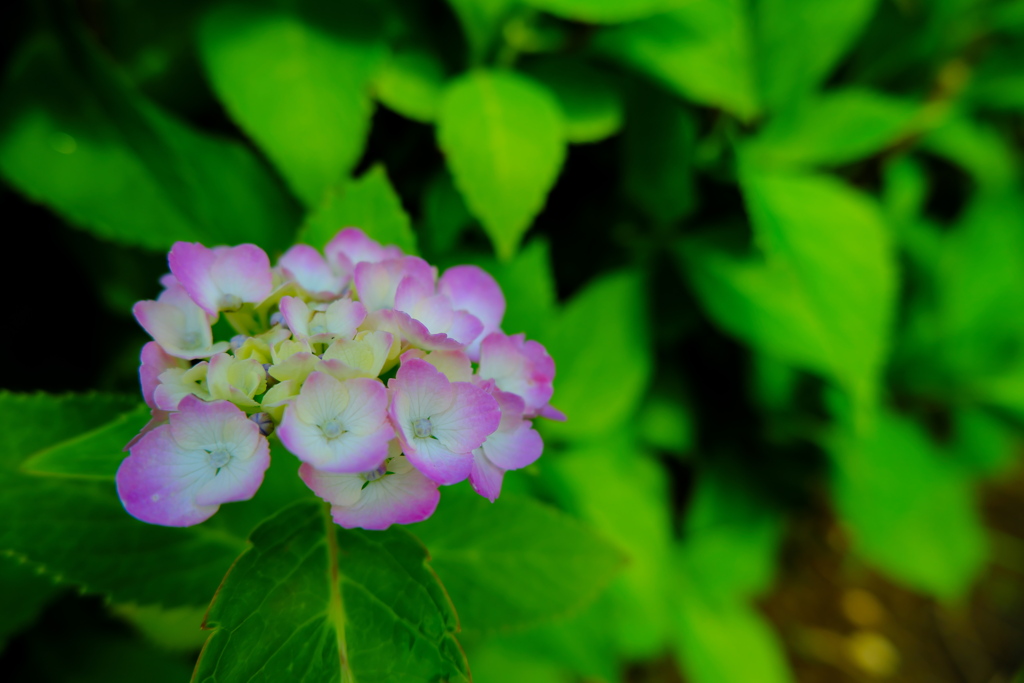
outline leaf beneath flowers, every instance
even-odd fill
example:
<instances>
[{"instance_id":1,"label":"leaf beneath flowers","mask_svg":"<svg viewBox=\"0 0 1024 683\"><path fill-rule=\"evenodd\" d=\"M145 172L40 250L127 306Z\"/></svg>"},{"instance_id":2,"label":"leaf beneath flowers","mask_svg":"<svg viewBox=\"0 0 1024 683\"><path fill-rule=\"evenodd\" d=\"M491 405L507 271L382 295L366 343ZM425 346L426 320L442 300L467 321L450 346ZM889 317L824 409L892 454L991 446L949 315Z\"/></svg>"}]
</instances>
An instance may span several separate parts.
<instances>
[{"instance_id":1,"label":"leaf beneath flowers","mask_svg":"<svg viewBox=\"0 0 1024 683\"><path fill-rule=\"evenodd\" d=\"M250 536L251 547L237 559L211 606L206 625L215 629L203 649L192 681L206 683L262 680L319 683L357 681L364 683L403 681L468 681L468 665L456 638L457 616L441 584L427 564L424 548L407 532L394 528L385 532L348 531L334 525L322 504L301 502L265 522Z\"/></svg>"}]
</instances>

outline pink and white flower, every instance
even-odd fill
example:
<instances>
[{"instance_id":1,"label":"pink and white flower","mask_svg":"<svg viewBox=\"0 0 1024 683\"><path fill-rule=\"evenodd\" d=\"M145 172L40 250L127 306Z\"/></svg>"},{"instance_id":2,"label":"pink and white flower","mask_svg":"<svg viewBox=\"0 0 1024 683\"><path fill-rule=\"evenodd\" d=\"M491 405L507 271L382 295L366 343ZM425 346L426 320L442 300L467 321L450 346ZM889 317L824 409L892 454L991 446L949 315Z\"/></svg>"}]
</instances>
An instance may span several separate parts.
<instances>
[{"instance_id":1,"label":"pink and white flower","mask_svg":"<svg viewBox=\"0 0 1024 683\"><path fill-rule=\"evenodd\" d=\"M482 342L478 373L482 380L493 380L499 390L519 395L525 402L525 413L528 417L541 416L565 419L560 413L547 405L553 395L553 380L555 373L554 361L540 343L531 340L527 341L524 334L508 336L498 331L487 336Z\"/></svg>"},{"instance_id":2,"label":"pink and white flower","mask_svg":"<svg viewBox=\"0 0 1024 683\"><path fill-rule=\"evenodd\" d=\"M491 275L477 266L469 265L451 267L443 274L438 282L438 293L447 297L453 310L464 311L482 322L482 330L469 342L466 350L471 360L479 362L480 345L484 337L500 329L506 306L505 298L498 284Z\"/></svg>"},{"instance_id":3,"label":"pink and white flower","mask_svg":"<svg viewBox=\"0 0 1024 683\"><path fill-rule=\"evenodd\" d=\"M325 245L324 251L327 261L335 268L347 277L351 277L359 263L375 263L392 259L400 259L403 255L401 249L394 245L384 246L368 237L363 231L356 228L344 228Z\"/></svg>"},{"instance_id":4,"label":"pink and white flower","mask_svg":"<svg viewBox=\"0 0 1024 683\"><path fill-rule=\"evenodd\" d=\"M214 344L209 320L206 313L191 299L183 287L175 285L164 290L155 301L150 300L137 302L133 308L133 314L139 323L167 353L178 358L189 360L208 357L227 350L230 346L228 342L224 341Z\"/></svg>"},{"instance_id":5,"label":"pink and white flower","mask_svg":"<svg viewBox=\"0 0 1024 683\"><path fill-rule=\"evenodd\" d=\"M482 389L468 382L452 382L427 361L412 358L400 366L396 376L387 384L392 396L390 417L405 454L413 465L438 484L454 484L469 477L473 460L472 451L481 446L486 438L499 427L501 416L497 401Z\"/></svg>"},{"instance_id":6,"label":"pink and white flower","mask_svg":"<svg viewBox=\"0 0 1024 683\"><path fill-rule=\"evenodd\" d=\"M354 283L359 297L369 313L395 307L396 293L404 281L407 287L421 287L432 291L437 277L436 269L419 257L406 256L377 262L360 262L355 267Z\"/></svg>"},{"instance_id":7,"label":"pink and white flower","mask_svg":"<svg viewBox=\"0 0 1024 683\"><path fill-rule=\"evenodd\" d=\"M198 243L177 242L172 247L168 259L172 273L194 302L215 319L221 310L237 310L244 303L260 303L271 293L273 286L273 276L267 254L256 245L246 244L233 247L208 248Z\"/></svg>"},{"instance_id":8,"label":"pink and white flower","mask_svg":"<svg viewBox=\"0 0 1024 683\"><path fill-rule=\"evenodd\" d=\"M250 499L257 492L270 461L268 444L256 424L248 419L242 411L227 401L205 402L192 395L181 400L180 411L170 415L169 422L150 431L135 444L119 468L116 477L118 494L127 511L141 521L168 526L190 526L206 520L216 512L223 503Z\"/></svg>"},{"instance_id":9,"label":"pink and white flower","mask_svg":"<svg viewBox=\"0 0 1024 683\"><path fill-rule=\"evenodd\" d=\"M489 435L481 447L473 451L473 463L470 475L470 481L475 491L493 502L499 496L504 474L508 470L520 469L534 463L540 456L543 449L543 442L538 432L532 428L532 423L524 418L525 404L519 396L492 388L491 391L501 410L501 421L497 430Z\"/></svg>"},{"instance_id":10,"label":"pink and white flower","mask_svg":"<svg viewBox=\"0 0 1024 683\"><path fill-rule=\"evenodd\" d=\"M278 433L283 444L301 460L320 470L329 472L356 473L374 470L383 463L388 453L388 443L395 434L387 418L387 393L383 383L376 379L358 378L340 381L323 372L313 372L304 383L298 395L286 408Z\"/></svg>"},{"instance_id":11,"label":"pink and white flower","mask_svg":"<svg viewBox=\"0 0 1024 683\"><path fill-rule=\"evenodd\" d=\"M322 472L307 464L301 466L299 472L301 478L318 497L332 504L331 513L335 522L345 528L385 529L394 524L408 524L422 521L432 515L440 499L438 484L430 480L412 466L406 457L396 454L375 470L354 474L342 474Z\"/></svg>"},{"instance_id":12,"label":"pink and white flower","mask_svg":"<svg viewBox=\"0 0 1024 683\"><path fill-rule=\"evenodd\" d=\"M314 247L304 244L297 244L289 249L277 262L285 277L295 282L313 298L322 301L328 301L336 298L342 294L351 279L351 269L344 269L331 263Z\"/></svg>"},{"instance_id":13,"label":"pink and white flower","mask_svg":"<svg viewBox=\"0 0 1024 683\"><path fill-rule=\"evenodd\" d=\"M366 309L362 303L346 298L339 299L311 310L303 300L296 297L286 296L280 300L280 309L286 324L296 340L310 340L315 343L331 341L336 338L352 338L366 316Z\"/></svg>"}]
</instances>

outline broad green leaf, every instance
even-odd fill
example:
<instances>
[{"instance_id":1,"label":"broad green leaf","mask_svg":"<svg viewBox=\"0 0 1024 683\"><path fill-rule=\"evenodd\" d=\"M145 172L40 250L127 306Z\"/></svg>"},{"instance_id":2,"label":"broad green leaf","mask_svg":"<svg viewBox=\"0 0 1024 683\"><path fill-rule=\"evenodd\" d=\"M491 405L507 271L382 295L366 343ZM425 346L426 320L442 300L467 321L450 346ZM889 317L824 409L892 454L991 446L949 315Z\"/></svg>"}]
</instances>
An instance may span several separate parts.
<instances>
[{"instance_id":1,"label":"broad green leaf","mask_svg":"<svg viewBox=\"0 0 1024 683\"><path fill-rule=\"evenodd\" d=\"M605 275L591 283L568 303L553 326L548 349L556 363L555 391L552 402L568 416L568 421L544 423L545 433L568 439L589 440L619 430L639 406L652 371L652 360L644 308L645 290L642 278L635 272L621 271Z\"/></svg>"},{"instance_id":2,"label":"broad green leaf","mask_svg":"<svg viewBox=\"0 0 1024 683\"><path fill-rule=\"evenodd\" d=\"M673 91L698 103L724 109L745 121L752 120L760 110L752 67L752 54L745 4L740 0L691 0L673 12L634 23L600 31L593 37L593 46L599 53L615 59L654 79Z\"/></svg>"},{"instance_id":3,"label":"broad green leaf","mask_svg":"<svg viewBox=\"0 0 1024 683\"><path fill-rule=\"evenodd\" d=\"M543 475L552 485L556 499L569 511L579 516L626 551L628 562L621 576L606 594L609 602L605 623L622 655L631 658L649 657L660 651L667 642L672 608L666 599L673 532L666 474L655 461L637 449L629 439L620 436L577 447L553 457L549 454L541 462Z\"/></svg>"},{"instance_id":4,"label":"broad green leaf","mask_svg":"<svg viewBox=\"0 0 1024 683\"><path fill-rule=\"evenodd\" d=\"M523 0L526 4L557 16L576 21L599 24L608 23L617 23L642 19L660 14L685 4L690 0Z\"/></svg>"},{"instance_id":5,"label":"broad green leaf","mask_svg":"<svg viewBox=\"0 0 1024 683\"><path fill-rule=\"evenodd\" d=\"M615 134L622 126L624 115L622 97L612 82L599 70L582 60L561 56L538 59L524 67L527 74L547 87L559 103L564 117L566 139L572 143L586 143L599 141Z\"/></svg>"},{"instance_id":6,"label":"broad green leaf","mask_svg":"<svg viewBox=\"0 0 1024 683\"><path fill-rule=\"evenodd\" d=\"M568 683L575 679L563 668L546 661L542 658L528 653L524 654L520 649L501 644L489 643L469 651L469 656L471 660L474 680L480 683L522 683L526 681L533 683Z\"/></svg>"},{"instance_id":7,"label":"broad green leaf","mask_svg":"<svg viewBox=\"0 0 1024 683\"><path fill-rule=\"evenodd\" d=\"M369 129L372 106L369 90L372 77L384 54L381 17L371 2L320 3L304 1L276 4L225 4L217 7L204 18L199 35L202 57L213 86L231 115L265 152L305 204L313 208L359 161Z\"/></svg>"},{"instance_id":8,"label":"broad green leaf","mask_svg":"<svg viewBox=\"0 0 1024 683\"><path fill-rule=\"evenodd\" d=\"M438 120L438 139L456 184L472 213L478 218L494 244L497 254L504 260L511 258L534 217L540 212L561 168L565 153L564 125L559 105L543 86L513 72L479 70L468 73L452 82L445 91Z\"/></svg>"},{"instance_id":9,"label":"broad green leaf","mask_svg":"<svg viewBox=\"0 0 1024 683\"><path fill-rule=\"evenodd\" d=\"M29 565L18 561L13 558L0 556L0 585L3 589L0 593L0 653L2 653L8 641L33 623L47 605L60 591L60 587L50 578Z\"/></svg>"},{"instance_id":10,"label":"broad green leaf","mask_svg":"<svg viewBox=\"0 0 1024 683\"><path fill-rule=\"evenodd\" d=\"M468 666L453 633L457 630L457 616L440 582L427 564L426 550L408 533L396 528L384 532L348 531L334 525L324 504L300 503L286 509L253 531L248 549L241 555L225 578L207 616L206 627L214 629L201 654L192 680L199 683L263 680L327 683L346 681L468 681Z\"/></svg>"},{"instance_id":11,"label":"broad green leaf","mask_svg":"<svg viewBox=\"0 0 1024 683\"><path fill-rule=\"evenodd\" d=\"M414 121L429 123L436 119L446 78L444 66L437 55L424 46L412 46L395 50L378 71L374 84L377 98L390 109Z\"/></svg>"},{"instance_id":12,"label":"broad green leaf","mask_svg":"<svg viewBox=\"0 0 1024 683\"><path fill-rule=\"evenodd\" d=\"M623 170L623 182L626 195L649 215L661 223L671 223L690 213L695 207L697 201L694 175L693 160L696 146L697 124L689 108L667 95L652 91L638 89L630 99L626 126L622 140Z\"/></svg>"},{"instance_id":13,"label":"broad green leaf","mask_svg":"<svg viewBox=\"0 0 1024 683\"><path fill-rule=\"evenodd\" d=\"M35 475L50 475L112 481L125 455L123 448L150 420L150 409L142 403L133 409L115 416L109 421L90 430L36 452L21 464L22 471Z\"/></svg>"},{"instance_id":14,"label":"broad green leaf","mask_svg":"<svg viewBox=\"0 0 1024 683\"><path fill-rule=\"evenodd\" d=\"M750 681L761 683L789 683L795 680L789 668L779 639L765 619L751 606L740 600L722 600L705 592L699 581L694 580L683 567L675 576L676 608L674 612L675 650L687 678L695 683L746 683Z\"/></svg>"},{"instance_id":15,"label":"broad green leaf","mask_svg":"<svg viewBox=\"0 0 1024 683\"><path fill-rule=\"evenodd\" d=\"M792 109L772 118L762 131L745 146L745 153L760 165L786 167L846 164L869 156L895 143L911 131L921 108L914 103L889 97L870 90L849 88L805 100Z\"/></svg>"},{"instance_id":16,"label":"broad green leaf","mask_svg":"<svg viewBox=\"0 0 1024 683\"><path fill-rule=\"evenodd\" d=\"M750 490L743 482L712 471L700 471L688 508L680 557L691 580L700 584L700 593L726 602L749 599L765 593L771 588L776 572L777 552L784 528L780 515L758 500L755 492Z\"/></svg>"},{"instance_id":17,"label":"broad green leaf","mask_svg":"<svg viewBox=\"0 0 1024 683\"><path fill-rule=\"evenodd\" d=\"M1018 443L1015 431L1004 421L984 410L968 407L955 411L953 422L954 434L951 449L959 465L967 472L983 476L998 475L1006 472L1019 461Z\"/></svg>"},{"instance_id":18,"label":"broad green leaf","mask_svg":"<svg viewBox=\"0 0 1024 683\"><path fill-rule=\"evenodd\" d=\"M127 622L149 642L165 651L192 655L200 650L208 636L201 628L209 605L197 606L188 606L169 609L158 606L127 605L110 605L111 612Z\"/></svg>"},{"instance_id":19,"label":"broad green leaf","mask_svg":"<svg viewBox=\"0 0 1024 683\"><path fill-rule=\"evenodd\" d=\"M470 60L474 64L480 64L490 50L501 31L502 26L518 3L518 0L447 0L461 24L468 44Z\"/></svg>"},{"instance_id":20,"label":"broad green leaf","mask_svg":"<svg viewBox=\"0 0 1024 683\"><path fill-rule=\"evenodd\" d=\"M757 50L758 78L766 107L770 109L783 109L803 98L825 79L857 38L873 13L878 0L755 0L753 4L753 20Z\"/></svg>"},{"instance_id":21,"label":"broad green leaf","mask_svg":"<svg viewBox=\"0 0 1024 683\"><path fill-rule=\"evenodd\" d=\"M773 174L749 172L742 176L742 190L764 258L739 258L710 247L693 245L684 251L685 267L704 306L721 327L763 352L835 380L865 408L877 398L880 373L887 356L896 289L896 274L889 234L873 201L835 180L822 176Z\"/></svg>"},{"instance_id":22,"label":"broad green leaf","mask_svg":"<svg viewBox=\"0 0 1024 683\"><path fill-rule=\"evenodd\" d=\"M620 551L578 521L528 498L505 494L494 504L468 490L452 490L432 518L415 527L416 534L428 548L433 566L457 608L463 630L478 632L498 632L525 628L571 615L595 599L623 567L624 559Z\"/></svg>"},{"instance_id":23,"label":"broad green leaf","mask_svg":"<svg viewBox=\"0 0 1024 683\"><path fill-rule=\"evenodd\" d=\"M368 236L384 245L396 245L409 254L417 254L416 241L409 217L402 206L401 199L392 186L383 165L376 165L363 175L329 194L323 203L307 217L300 231L298 240L321 249L342 229L348 227L357 227L363 230Z\"/></svg>"},{"instance_id":24,"label":"broad green leaf","mask_svg":"<svg viewBox=\"0 0 1024 683\"><path fill-rule=\"evenodd\" d=\"M62 45L53 37L38 38L25 43L6 79L0 99L7 103L0 115L0 171L11 184L33 200L49 206L75 224L105 239L162 251L178 240L199 241L209 244L255 243L272 250L288 244L295 220L294 207L264 166L242 145L199 132L137 95L85 39L75 34Z\"/></svg>"},{"instance_id":25,"label":"broad green leaf","mask_svg":"<svg viewBox=\"0 0 1024 683\"><path fill-rule=\"evenodd\" d=\"M218 518L191 528L168 528L145 524L126 514L111 482L47 476L33 476L18 471L26 456L85 434L138 404L136 399L99 394L76 396L20 395L0 392L0 488L4 493L0 498L0 552L22 559L52 578L75 585L86 592L103 594L116 601L173 606L203 604L211 598L228 566L244 547L244 538L226 530Z\"/></svg>"},{"instance_id":26,"label":"broad green leaf","mask_svg":"<svg viewBox=\"0 0 1024 683\"><path fill-rule=\"evenodd\" d=\"M970 478L933 445L920 427L906 419L884 414L869 432L857 437L847 434L838 435L828 444L835 467L832 486L839 515L852 534L855 550L866 560L899 581L943 599L954 599L963 595L984 565L987 553L985 534L978 517Z\"/></svg>"}]
</instances>

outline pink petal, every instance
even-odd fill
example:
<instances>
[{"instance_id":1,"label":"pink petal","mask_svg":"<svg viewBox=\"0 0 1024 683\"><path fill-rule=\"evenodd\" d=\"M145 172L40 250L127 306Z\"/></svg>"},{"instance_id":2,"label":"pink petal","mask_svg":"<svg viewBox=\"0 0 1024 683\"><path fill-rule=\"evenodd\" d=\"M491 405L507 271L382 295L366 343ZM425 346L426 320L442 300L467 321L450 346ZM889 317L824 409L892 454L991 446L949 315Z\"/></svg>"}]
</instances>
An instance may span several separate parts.
<instances>
[{"instance_id":1,"label":"pink petal","mask_svg":"<svg viewBox=\"0 0 1024 683\"><path fill-rule=\"evenodd\" d=\"M471 314L482 323L483 329L475 339L470 342L468 351L471 359L478 362L480 343L485 336L499 329L506 309L506 302L500 287L490 274L476 266L462 265L448 269L438 281L438 291L449 297L455 310L464 310ZM456 338L463 340L460 336L453 334Z\"/></svg>"},{"instance_id":2,"label":"pink petal","mask_svg":"<svg viewBox=\"0 0 1024 683\"><path fill-rule=\"evenodd\" d=\"M523 334L509 336L496 332L487 336L482 342L479 369L479 376L484 379L493 379L500 390L516 394L524 399L528 415L535 415L548 403L553 393L552 381L555 373L554 362L542 345L534 341L526 341Z\"/></svg>"},{"instance_id":3,"label":"pink petal","mask_svg":"<svg viewBox=\"0 0 1024 683\"><path fill-rule=\"evenodd\" d=\"M333 302L328 307L325 314L328 332L339 337L350 338L355 335L357 329L365 320L367 313L365 306L361 303L347 298L343 298Z\"/></svg>"},{"instance_id":4,"label":"pink petal","mask_svg":"<svg viewBox=\"0 0 1024 683\"><path fill-rule=\"evenodd\" d=\"M480 495L488 499L493 503L500 494L505 470L493 464L480 449L474 451L474 457L471 472L469 477L474 490Z\"/></svg>"},{"instance_id":5,"label":"pink petal","mask_svg":"<svg viewBox=\"0 0 1024 683\"><path fill-rule=\"evenodd\" d=\"M396 294L399 286L405 278L409 277L424 284L432 289L437 271L425 261L417 257L410 257L382 261L378 263L363 262L356 265L354 281L359 298L370 312L394 307Z\"/></svg>"},{"instance_id":6,"label":"pink petal","mask_svg":"<svg viewBox=\"0 0 1024 683\"><path fill-rule=\"evenodd\" d=\"M155 342L148 342L143 347L141 354L141 363L139 373L143 396L146 403L150 408L157 408L153 395L159 383L159 375L170 368L189 368L188 362L168 354Z\"/></svg>"},{"instance_id":7,"label":"pink petal","mask_svg":"<svg viewBox=\"0 0 1024 683\"><path fill-rule=\"evenodd\" d=\"M217 315L219 310L220 291L210 275L217 258L212 250L199 243L176 242L169 251L168 260L172 274L194 302L210 315Z\"/></svg>"},{"instance_id":8,"label":"pink petal","mask_svg":"<svg viewBox=\"0 0 1024 683\"><path fill-rule=\"evenodd\" d=\"M286 325L294 336L296 340L307 339L309 336L309 324L311 313L307 304L301 298L289 296L283 296L280 301L279 307Z\"/></svg>"},{"instance_id":9,"label":"pink petal","mask_svg":"<svg viewBox=\"0 0 1024 683\"><path fill-rule=\"evenodd\" d=\"M447 378L430 364L422 360L411 359L407 362L403 362L396 374L387 385L393 396L390 410L396 430L401 434L407 429L411 430L412 424L415 420L432 416L448 409L454 400L455 392Z\"/></svg>"},{"instance_id":10,"label":"pink petal","mask_svg":"<svg viewBox=\"0 0 1024 683\"><path fill-rule=\"evenodd\" d=\"M538 416L553 420L562 422L567 421L567 416L561 411L547 403L538 413Z\"/></svg>"},{"instance_id":11,"label":"pink petal","mask_svg":"<svg viewBox=\"0 0 1024 683\"><path fill-rule=\"evenodd\" d=\"M457 453L467 453L481 446L487 437L497 429L501 420L501 414L497 401L490 395L478 387L466 382L454 382L451 386L455 393L454 399L450 408L431 417L434 437L443 447Z\"/></svg>"},{"instance_id":12,"label":"pink petal","mask_svg":"<svg viewBox=\"0 0 1024 683\"><path fill-rule=\"evenodd\" d=\"M313 297L320 300L329 300L341 294L349 278L332 269L318 250L311 246L297 243L278 259L278 265L287 277L295 281Z\"/></svg>"},{"instance_id":13,"label":"pink petal","mask_svg":"<svg viewBox=\"0 0 1024 683\"><path fill-rule=\"evenodd\" d=\"M439 484L450 485L464 480L469 476L474 458L470 452L455 453L443 446L439 439L415 439L415 446L408 444L405 440L400 438L406 456L413 465L428 478Z\"/></svg>"},{"instance_id":14,"label":"pink petal","mask_svg":"<svg viewBox=\"0 0 1024 683\"><path fill-rule=\"evenodd\" d=\"M139 323L169 355L188 360L207 357L225 350L230 346L227 342L212 343L212 333L206 313L193 302L182 287L173 287L162 292L157 301L140 301L133 306L133 314Z\"/></svg>"},{"instance_id":15,"label":"pink petal","mask_svg":"<svg viewBox=\"0 0 1024 683\"><path fill-rule=\"evenodd\" d=\"M213 317L221 310L237 309L244 302L259 303L269 295L272 289L273 277L268 258L263 250L251 244L211 249L197 243L176 242L172 247L168 259L172 273L196 304Z\"/></svg>"},{"instance_id":16,"label":"pink petal","mask_svg":"<svg viewBox=\"0 0 1024 683\"><path fill-rule=\"evenodd\" d=\"M190 395L181 401L182 411L171 415L169 424L158 426L140 439L120 466L116 478L118 493L127 511L142 521L169 526L189 526L203 521L216 512L221 503L252 498L259 486L269 463L269 445L256 424L246 418L244 413L226 401L206 403ZM214 462L218 453L228 459Z\"/></svg>"},{"instance_id":17,"label":"pink petal","mask_svg":"<svg viewBox=\"0 0 1024 683\"><path fill-rule=\"evenodd\" d=\"M401 258L403 254L397 246L382 247L379 243L371 239L361 230L357 228L345 228L329 241L323 250L330 261L339 264L348 264L352 267L361 262L377 263L384 260Z\"/></svg>"}]
</instances>

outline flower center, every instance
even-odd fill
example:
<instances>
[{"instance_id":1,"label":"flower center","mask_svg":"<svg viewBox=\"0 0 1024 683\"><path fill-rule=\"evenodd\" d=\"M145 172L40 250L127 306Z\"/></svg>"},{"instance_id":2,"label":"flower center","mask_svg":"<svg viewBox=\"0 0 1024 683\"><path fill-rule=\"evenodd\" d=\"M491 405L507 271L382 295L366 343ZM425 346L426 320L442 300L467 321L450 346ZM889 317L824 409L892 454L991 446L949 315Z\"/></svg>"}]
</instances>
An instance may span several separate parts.
<instances>
[{"instance_id":1,"label":"flower center","mask_svg":"<svg viewBox=\"0 0 1024 683\"><path fill-rule=\"evenodd\" d=\"M237 310L242 307L242 302L241 298L234 294L225 294L221 299L220 306L221 310L228 310L230 311Z\"/></svg>"},{"instance_id":2,"label":"flower center","mask_svg":"<svg viewBox=\"0 0 1024 683\"><path fill-rule=\"evenodd\" d=\"M383 477L387 472L387 463L383 464L375 470L367 472L362 473L362 477L368 482L374 481Z\"/></svg>"},{"instance_id":3,"label":"flower center","mask_svg":"<svg viewBox=\"0 0 1024 683\"><path fill-rule=\"evenodd\" d=\"M217 469L223 468L231 459L231 454L224 449L220 448L209 453L208 461L211 466Z\"/></svg>"},{"instance_id":4,"label":"flower center","mask_svg":"<svg viewBox=\"0 0 1024 683\"><path fill-rule=\"evenodd\" d=\"M419 438L427 438L432 436L432 426L430 418L422 418L413 422L413 429L414 435Z\"/></svg>"},{"instance_id":5,"label":"flower center","mask_svg":"<svg viewBox=\"0 0 1024 683\"><path fill-rule=\"evenodd\" d=\"M332 419L320 426L321 432L329 439L334 439L341 435L344 431L336 419Z\"/></svg>"}]
</instances>

